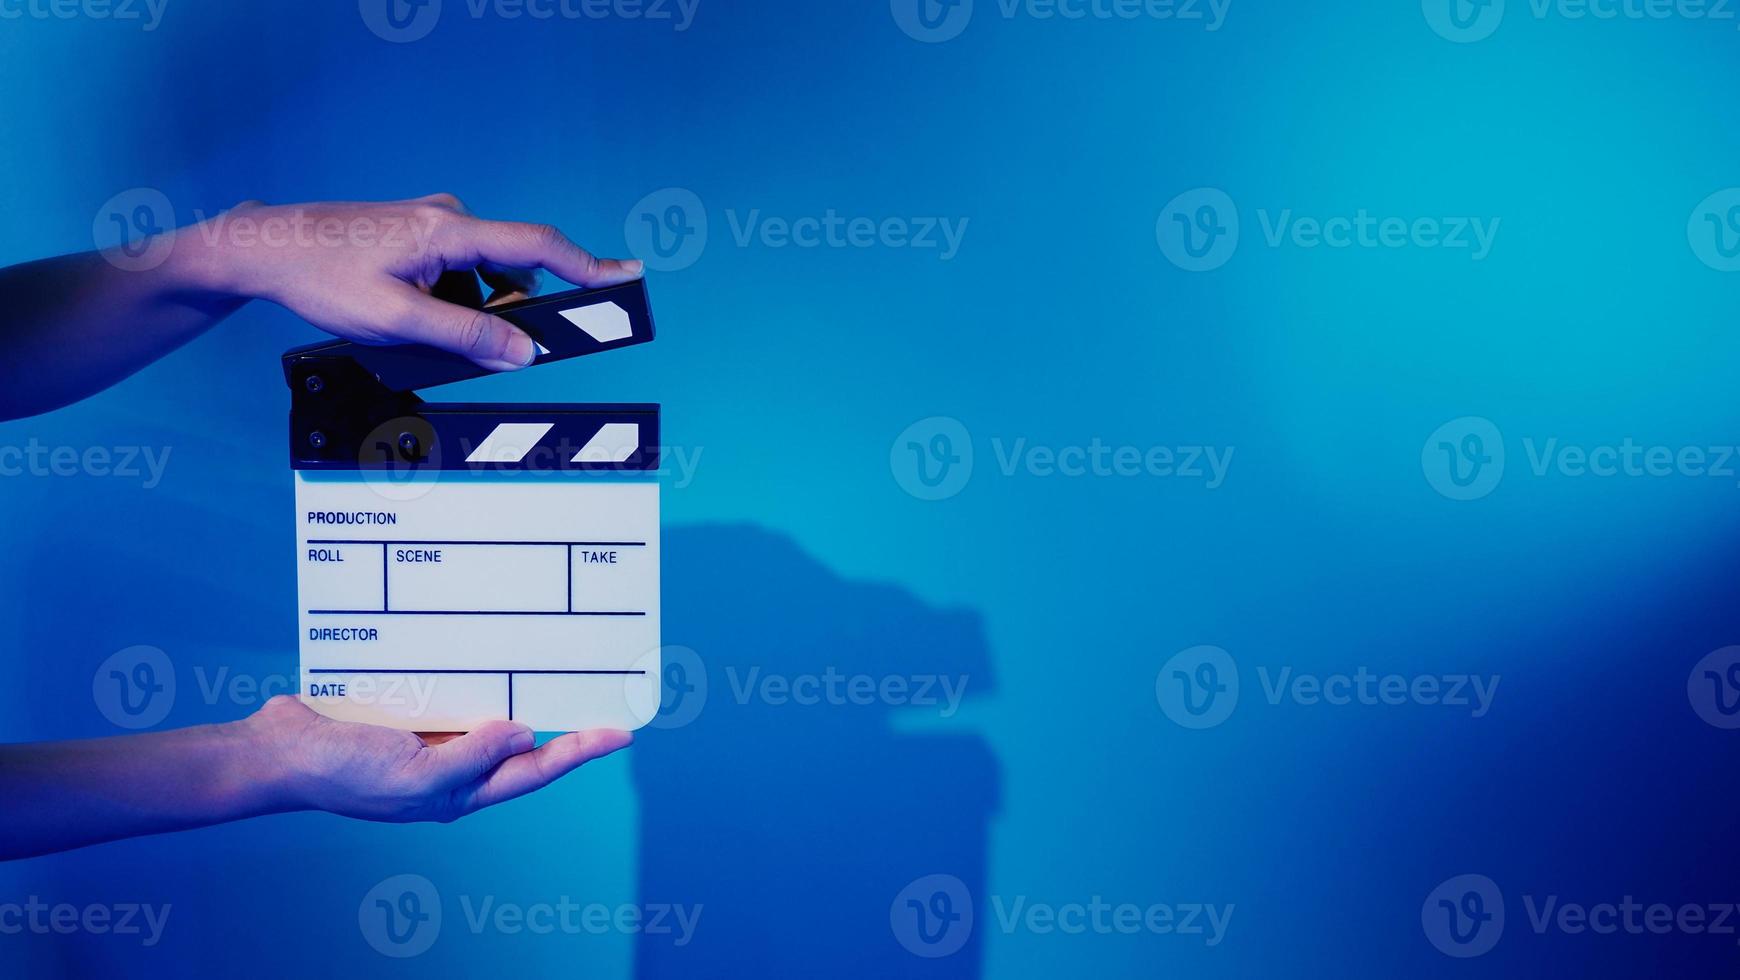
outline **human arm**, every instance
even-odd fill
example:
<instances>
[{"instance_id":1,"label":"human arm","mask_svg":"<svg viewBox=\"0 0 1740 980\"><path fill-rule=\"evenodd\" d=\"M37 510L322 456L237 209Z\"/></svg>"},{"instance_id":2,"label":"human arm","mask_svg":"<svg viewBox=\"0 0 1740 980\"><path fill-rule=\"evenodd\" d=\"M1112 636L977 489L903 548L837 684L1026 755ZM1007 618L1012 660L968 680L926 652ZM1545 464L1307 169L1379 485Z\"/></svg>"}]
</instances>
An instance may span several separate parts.
<instances>
[{"instance_id":1,"label":"human arm","mask_svg":"<svg viewBox=\"0 0 1740 980\"><path fill-rule=\"evenodd\" d=\"M430 291L443 272L476 270L493 292L491 303L511 302L536 292L539 268L582 286L607 286L639 277L640 262L597 258L549 225L475 218L453 195L440 194L406 201L268 206L253 201L184 229L132 256L117 249L50 258L0 269L0 345L0 421L40 414L95 394L195 338L254 298L278 303L322 330L362 343L423 343L458 353L491 370L515 370L532 362L536 347L526 334L492 314L432 298Z\"/></svg>"},{"instance_id":2,"label":"human arm","mask_svg":"<svg viewBox=\"0 0 1740 980\"><path fill-rule=\"evenodd\" d=\"M607 730L563 734L534 749L532 731L514 722L492 721L444 742L393 729L334 721L317 714L292 697L278 696L248 718L232 723L90 740L0 746L0 860L34 856L117 839L190 829L281 812L320 810L362 819L390 822L448 821L539 789L585 763L631 744L629 733Z\"/></svg>"}]
</instances>

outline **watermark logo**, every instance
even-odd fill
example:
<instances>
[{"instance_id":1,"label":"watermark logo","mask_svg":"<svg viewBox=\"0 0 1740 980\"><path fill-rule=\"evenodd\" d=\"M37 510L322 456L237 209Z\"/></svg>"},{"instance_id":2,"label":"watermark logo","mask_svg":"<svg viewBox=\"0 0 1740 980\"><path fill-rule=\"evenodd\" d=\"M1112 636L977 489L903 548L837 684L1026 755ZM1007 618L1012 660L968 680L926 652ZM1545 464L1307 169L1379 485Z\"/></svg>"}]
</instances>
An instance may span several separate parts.
<instances>
[{"instance_id":1,"label":"watermark logo","mask_svg":"<svg viewBox=\"0 0 1740 980\"><path fill-rule=\"evenodd\" d=\"M442 924L442 910L440 896L432 882L419 874L400 874L385 879L366 892L358 908L359 928L364 938L378 953L393 958L411 958L426 952L439 937Z\"/></svg>"},{"instance_id":2,"label":"watermark logo","mask_svg":"<svg viewBox=\"0 0 1740 980\"><path fill-rule=\"evenodd\" d=\"M123 445L113 446L96 445L81 447L45 444L33 437L23 445L0 445L0 479L22 476L68 478L77 476L139 480L143 490L153 490L162 483L173 447Z\"/></svg>"},{"instance_id":3,"label":"watermark logo","mask_svg":"<svg viewBox=\"0 0 1740 980\"><path fill-rule=\"evenodd\" d=\"M1711 652L1696 663L1687 677L1687 694L1694 712L1706 723L1716 728L1728 730L1740 729L1740 645L1724 647Z\"/></svg>"},{"instance_id":4,"label":"watermark logo","mask_svg":"<svg viewBox=\"0 0 1740 980\"><path fill-rule=\"evenodd\" d=\"M1003 478L1135 478L1146 477L1200 482L1206 490L1217 490L1225 484L1236 447L1204 445L1119 445L1094 437L1085 443L1039 444L1020 436L1009 440L997 435L989 440L996 471ZM959 494L973 475L974 450L970 434L959 421L948 417L931 417L914 423L897 436L890 449L890 469L901 488L920 500L940 500Z\"/></svg>"},{"instance_id":5,"label":"watermark logo","mask_svg":"<svg viewBox=\"0 0 1740 980\"><path fill-rule=\"evenodd\" d=\"M1422 6L1425 19L1434 31L1447 40L1457 43L1473 43L1489 37L1498 29L1504 14L1505 0L1423 0Z\"/></svg>"},{"instance_id":6,"label":"watermark logo","mask_svg":"<svg viewBox=\"0 0 1740 980\"><path fill-rule=\"evenodd\" d=\"M148 271L162 265L172 252L176 236L174 209L167 196L155 188L139 187L120 192L103 203L92 220L93 243L108 262L125 271Z\"/></svg>"},{"instance_id":7,"label":"watermark logo","mask_svg":"<svg viewBox=\"0 0 1740 980\"><path fill-rule=\"evenodd\" d=\"M141 947L150 948L159 945L173 905L167 904L122 903L77 905L70 903L49 903L32 894L23 902L0 903L0 936L14 936L26 933L37 935L78 935L138 937Z\"/></svg>"},{"instance_id":8,"label":"watermark logo","mask_svg":"<svg viewBox=\"0 0 1740 980\"><path fill-rule=\"evenodd\" d=\"M40 20L65 20L84 19L122 23L137 23L142 31L147 33L155 31L161 23L169 0L6 0L0 3L0 21L27 19Z\"/></svg>"},{"instance_id":9,"label":"watermark logo","mask_svg":"<svg viewBox=\"0 0 1740 980\"><path fill-rule=\"evenodd\" d=\"M1156 225L1156 236L1163 254L1176 266L1186 271L1203 272L1220 268L1231 258L1238 245L1240 228L1238 210L1229 195L1220 189L1203 187L1184 192L1174 198L1162 209Z\"/></svg>"},{"instance_id":10,"label":"watermark logo","mask_svg":"<svg viewBox=\"0 0 1740 980\"><path fill-rule=\"evenodd\" d=\"M170 659L162 649L146 645L136 645L113 653L98 666L92 677L93 701L101 714L116 727L131 730L146 729L161 723L168 715L176 699L176 679Z\"/></svg>"},{"instance_id":11,"label":"watermark logo","mask_svg":"<svg viewBox=\"0 0 1740 980\"><path fill-rule=\"evenodd\" d=\"M1589 902L1566 899L1556 893L1541 895L1527 891L1520 896L1526 930L1539 937L1554 933L1564 937L1597 936L1695 935L1734 936L1737 904L1730 902L1646 902L1626 893L1616 901ZM1451 878L1432 890L1421 907L1421 924L1430 943L1446 955L1457 958L1479 957L1493 949L1506 929L1505 899L1492 879L1474 873Z\"/></svg>"},{"instance_id":12,"label":"watermark logo","mask_svg":"<svg viewBox=\"0 0 1740 980\"><path fill-rule=\"evenodd\" d=\"M772 707L797 706L864 707L880 705L891 707L935 708L942 719L952 718L958 711L970 680L969 675L848 673L828 664L821 671L796 674L766 672L758 665L740 671L736 666L727 667L725 672L736 704L746 705L754 701Z\"/></svg>"},{"instance_id":13,"label":"watermark logo","mask_svg":"<svg viewBox=\"0 0 1740 980\"><path fill-rule=\"evenodd\" d=\"M708 236L708 217L704 206L698 195L688 189L672 187L659 190L645 196L631 209L625 222L624 232L629 252L654 271L669 272L683 270L698 261L706 247Z\"/></svg>"},{"instance_id":14,"label":"watermark logo","mask_svg":"<svg viewBox=\"0 0 1740 980\"><path fill-rule=\"evenodd\" d=\"M364 483L378 496L390 502L408 502L425 496L442 480L441 444L432 424L420 417L408 416L388 420L378 425L365 436L357 450L360 475ZM311 392L318 393L325 385L325 380L313 374L305 382Z\"/></svg>"},{"instance_id":15,"label":"watermark logo","mask_svg":"<svg viewBox=\"0 0 1740 980\"><path fill-rule=\"evenodd\" d=\"M1740 472L1734 464L1740 459L1740 445L1679 445L1642 443L1629 436L1613 443L1567 443L1555 435L1539 439L1527 435L1521 439L1522 455L1527 474L1535 478L1659 479L1672 477L1733 480L1740 487ZM1489 419L1467 415L1443 424L1427 438L1421 449L1421 468L1430 486L1446 498L1472 501L1492 493L1506 472L1506 447L1500 431Z\"/></svg>"},{"instance_id":16,"label":"watermark logo","mask_svg":"<svg viewBox=\"0 0 1740 980\"><path fill-rule=\"evenodd\" d=\"M371 214L346 217L300 206L275 207L246 203L224 212L209 213L197 208L192 211L194 227L203 243L212 247L223 245L244 249L386 248L408 253L419 259L433 254L432 243L442 218L416 214L376 216Z\"/></svg>"},{"instance_id":17,"label":"watermark logo","mask_svg":"<svg viewBox=\"0 0 1740 980\"><path fill-rule=\"evenodd\" d=\"M1025 933L1036 936L1121 935L1149 934L1182 937L1201 937L1206 947L1218 946L1225 938L1236 907L1233 903L1159 903L1111 902L1096 893L1087 899L1058 902L1037 900L1025 894L1009 896L989 895L988 907L993 914L984 925L1006 935ZM975 924L973 896L959 877L935 873L918 879L903 888L890 905L890 926L898 942L912 954L927 958L941 958L958 952L971 937Z\"/></svg>"},{"instance_id":18,"label":"watermark logo","mask_svg":"<svg viewBox=\"0 0 1740 980\"><path fill-rule=\"evenodd\" d=\"M666 903L630 904L580 903L563 894L554 901L539 901L528 903L498 900L493 894L474 899L472 895L460 895L459 902L467 930L474 936L490 931L503 935L564 936L617 934L656 937L676 948L688 946L696 933L705 906Z\"/></svg>"},{"instance_id":19,"label":"watermark logo","mask_svg":"<svg viewBox=\"0 0 1740 980\"><path fill-rule=\"evenodd\" d=\"M970 940L974 925L974 910L972 897L964 882L954 875L934 874L915 879L896 895L890 907L889 917L891 929L898 942L912 954L925 958L947 957L957 952Z\"/></svg>"},{"instance_id":20,"label":"watermark logo","mask_svg":"<svg viewBox=\"0 0 1740 980\"><path fill-rule=\"evenodd\" d=\"M1429 485L1441 495L1452 500L1467 501L1485 497L1497 487L1504 473L1504 446L1501 434L1494 423L1482 417L1466 416L1446 422L1429 435L1421 449L1421 468Z\"/></svg>"},{"instance_id":21,"label":"watermark logo","mask_svg":"<svg viewBox=\"0 0 1740 980\"><path fill-rule=\"evenodd\" d=\"M1407 248L1452 252L1466 251L1472 261L1483 261L1491 254L1502 222L1502 217L1456 216L1379 216L1362 207L1349 214L1325 216L1296 215L1290 207L1274 211L1264 208L1256 211L1265 244L1272 249L1287 245L1301 249L1330 249L1395 250Z\"/></svg>"},{"instance_id":22,"label":"watermark logo","mask_svg":"<svg viewBox=\"0 0 1740 980\"><path fill-rule=\"evenodd\" d=\"M130 730L149 728L163 721L180 696L183 705L256 707L278 695L298 695L299 678L287 673L251 673L224 665L211 669L199 664L191 668L192 686L179 676L173 658L157 647L142 645L120 650L103 661L92 675L92 695L99 712L115 726ZM439 676L376 676L364 675L335 680L315 675L299 692L306 699L322 697L338 687L352 703L401 709L404 716L415 720L426 715L442 680ZM309 640L337 639L336 634L366 634L373 630L309 627Z\"/></svg>"},{"instance_id":23,"label":"watermark logo","mask_svg":"<svg viewBox=\"0 0 1740 980\"><path fill-rule=\"evenodd\" d=\"M974 0L891 0L891 11L893 18L902 31L914 39L926 43L938 43L951 40L959 36L969 24L973 14Z\"/></svg>"},{"instance_id":24,"label":"watermark logo","mask_svg":"<svg viewBox=\"0 0 1740 980\"><path fill-rule=\"evenodd\" d=\"M685 646L665 646L658 651L659 669L659 700L656 714L647 722L650 727L667 730L685 727L699 717L706 705L709 691L709 680L705 665L696 651Z\"/></svg>"},{"instance_id":25,"label":"watermark logo","mask_svg":"<svg viewBox=\"0 0 1740 980\"><path fill-rule=\"evenodd\" d=\"M956 496L967 484L973 472L973 449L970 434L961 422L953 418L936 416L920 420L907 427L895 440L890 450L890 467L896 481L907 493L920 500L935 501Z\"/></svg>"},{"instance_id":26,"label":"watermark logo","mask_svg":"<svg viewBox=\"0 0 1740 980\"><path fill-rule=\"evenodd\" d=\"M743 213L728 208L726 216L735 245L743 249L755 244L768 249L799 248L861 249L880 248L936 252L939 261L950 262L958 255L971 219L967 217L919 216L892 216L877 218L863 215L847 216L830 207L819 215L784 216L763 214L758 207Z\"/></svg>"},{"instance_id":27,"label":"watermark logo","mask_svg":"<svg viewBox=\"0 0 1740 980\"><path fill-rule=\"evenodd\" d=\"M564 894L552 900L527 902L505 901L494 895L461 894L457 900L462 916L452 921L474 936L490 933L506 936L567 936L619 934L666 938L676 947L688 946L695 934L705 906L663 903L631 904L581 903ZM383 880L365 895L358 909L359 928L367 942L384 956L401 959L418 956L428 951L437 940L444 924L442 900L433 883L419 874L400 874Z\"/></svg>"},{"instance_id":28,"label":"watermark logo","mask_svg":"<svg viewBox=\"0 0 1740 980\"><path fill-rule=\"evenodd\" d=\"M1029 900L1027 895L1019 895L1007 900L1002 895L991 895L990 902L996 926L1005 935L1023 931L1036 935L1061 935L1134 935L1144 933L1185 937L1201 936L1206 947L1216 947L1224 940L1236 906L1232 903L1155 903L1144 905L1130 902L1112 903L1095 894L1087 902L1073 901L1059 903Z\"/></svg>"},{"instance_id":29,"label":"watermark logo","mask_svg":"<svg viewBox=\"0 0 1740 980\"><path fill-rule=\"evenodd\" d=\"M1291 208L1258 208L1255 212L1262 243L1270 249L1391 250L1414 249L1467 254L1471 261L1483 261L1491 254L1502 223L1501 217L1380 215L1362 207L1347 213L1323 215L1298 214ZM1210 272L1229 262L1240 243L1240 212L1228 194L1215 188L1200 188L1178 195L1162 209L1156 225L1156 237L1163 254L1176 266L1190 272Z\"/></svg>"},{"instance_id":30,"label":"watermark logo","mask_svg":"<svg viewBox=\"0 0 1740 980\"><path fill-rule=\"evenodd\" d=\"M359 12L363 21L370 31L382 39L392 43L407 43L421 40L432 32L441 17L442 0L359 0Z\"/></svg>"},{"instance_id":31,"label":"watermark logo","mask_svg":"<svg viewBox=\"0 0 1740 980\"><path fill-rule=\"evenodd\" d=\"M1201 645L1178 652L1163 665L1156 679L1156 698L1167 717L1184 728L1198 730L1215 727L1224 722L1237 706L1239 695L1239 680L1236 664L1226 650L1210 645Z\"/></svg>"},{"instance_id":32,"label":"watermark logo","mask_svg":"<svg viewBox=\"0 0 1740 980\"><path fill-rule=\"evenodd\" d=\"M1040 22L1121 21L1171 21L1183 24L1198 24L1207 32L1215 32L1223 25L1231 5L1231 0L994 0L996 14L1006 21L1022 18ZM973 14L974 0L891 0L892 17L903 32L922 43L937 43L952 40L964 31Z\"/></svg>"},{"instance_id":33,"label":"watermark logo","mask_svg":"<svg viewBox=\"0 0 1740 980\"><path fill-rule=\"evenodd\" d=\"M1263 701L1273 708L1288 702L1302 708L1361 706L1371 707L1412 705L1468 709L1471 718L1483 718L1491 710L1502 676L1461 673L1425 673L1417 674L1377 673L1362 665L1351 672L1319 673L1283 666L1275 670L1259 665L1255 671ZM1214 727L1224 722L1238 705L1241 680L1236 662L1225 650L1210 645L1185 649L1168 660L1156 676L1155 691L1162 711L1179 726L1197 730Z\"/></svg>"},{"instance_id":34,"label":"watermark logo","mask_svg":"<svg viewBox=\"0 0 1740 980\"><path fill-rule=\"evenodd\" d=\"M1503 934L1505 922L1504 899L1496 884L1483 874L1464 874L1447 879L1429 893L1421 907L1421 924L1428 941L1445 955L1457 958L1477 957L1491 951Z\"/></svg>"},{"instance_id":35,"label":"watermark logo","mask_svg":"<svg viewBox=\"0 0 1740 980\"><path fill-rule=\"evenodd\" d=\"M1571 22L1595 21L1664 21L1672 19L1723 23L1735 21L1736 13L1729 0L1527 0L1526 8L1515 8L1540 23L1553 19ZM1425 19L1435 32L1452 42L1470 43L1487 39L1497 30L1505 14L1505 0L1422 0Z\"/></svg>"},{"instance_id":36,"label":"watermark logo","mask_svg":"<svg viewBox=\"0 0 1740 980\"><path fill-rule=\"evenodd\" d=\"M952 261L959 253L971 218L897 215L881 216L843 214L835 208L794 216L765 213L760 207L743 210L728 207L723 213L732 244L739 248L794 249L865 249L880 248L935 253L940 261ZM676 272L698 262L709 241L709 215L698 195L684 188L666 188L643 197L628 213L623 230L630 253L656 271Z\"/></svg>"},{"instance_id":37,"label":"watermark logo","mask_svg":"<svg viewBox=\"0 0 1740 980\"><path fill-rule=\"evenodd\" d=\"M797 674L751 666L726 665L722 671L730 701L739 707L756 705L779 709L884 707L934 709L943 720L954 717L959 711L971 678L967 675L912 673L872 674L846 671L830 664ZM709 670L694 649L673 645L659 650L660 667L652 679L639 675L624 679L631 703L646 703L648 698L636 698L651 682L659 685L659 708L647 722L653 728L672 729L684 727L697 719L709 700ZM640 670L652 671L653 655L648 655L634 665Z\"/></svg>"},{"instance_id":38,"label":"watermark logo","mask_svg":"<svg viewBox=\"0 0 1740 980\"><path fill-rule=\"evenodd\" d=\"M692 26L700 0L464 0L464 14L475 21L490 17L509 21L528 19L536 22L615 19L668 23L679 34ZM391 43L408 43L423 39L433 31L442 15L442 0L359 0L359 11L366 26L377 36Z\"/></svg>"},{"instance_id":39,"label":"watermark logo","mask_svg":"<svg viewBox=\"0 0 1740 980\"><path fill-rule=\"evenodd\" d=\"M1691 249L1698 259L1711 268L1723 272L1740 272L1740 188L1729 188L1712 193L1694 209L1688 221L1687 234Z\"/></svg>"}]
</instances>

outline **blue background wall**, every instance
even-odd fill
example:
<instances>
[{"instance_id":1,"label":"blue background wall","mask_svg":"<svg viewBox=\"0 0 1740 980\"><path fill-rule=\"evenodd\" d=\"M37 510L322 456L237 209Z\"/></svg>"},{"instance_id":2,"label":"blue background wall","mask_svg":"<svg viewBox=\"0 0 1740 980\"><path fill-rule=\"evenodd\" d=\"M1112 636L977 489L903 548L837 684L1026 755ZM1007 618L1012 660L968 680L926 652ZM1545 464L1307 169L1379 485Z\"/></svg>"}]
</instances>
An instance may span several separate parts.
<instances>
[{"instance_id":1,"label":"blue background wall","mask_svg":"<svg viewBox=\"0 0 1740 980\"><path fill-rule=\"evenodd\" d=\"M1709 194L1740 184L1740 132L1732 124L1735 20L1570 17L1513 0L1490 36L1457 44L1417 4L1233 2L1218 30L1176 19L1046 19L981 0L958 37L924 43L900 4L701 0L692 25L625 17L510 18L451 0L424 38L389 44L354 5L169 0L161 24L36 16L0 20L0 263L89 248L105 201L131 187L161 189L183 222L243 200L386 199L453 190L480 214L553 222L601 253L624 253L649 193L682 187L701 201L709 237L693 262L649 279L661 330L656 345L467 385L470 400L660 401L668 440L700 462L665 481L667 642L693 648L710 685L705 710L538 795L448 826L387 827L301 814L0 866L0 901L171 905L161 943L108 935L0 934L0 972L601 976L817 971L833 975L1716 975L1740 959L1734 936L1537 933L1527 903L1734 903L1736 733L1701 720L1699 658L1740 638L1733 598L1740 477L1537 475L1528 455L1545 445L1719 447L1738 443L1736 287L1692 213ZM251 698L203 693L220 668L265 681L295 672L294 588L279 351L317 335L285 312L259 304L163 363L79 407L0 427L0 446L146 446L171 452L162 480L21 474L0 479L0 633L7 641L0 738L16 741L116 734L91 692L99 663L137 643L165 651L179 688L163 728L241 717ZM754 665L778 674L967 675L963 708L737 703L731 683ZM1500 676L1491 707L1270 703L1263 678L1355 672ZM528 905L572 901L703 906L689 945L621 930L540 936L466 925L480 901ZM1490 251L1270 245L1265 223L1369 214L1499 221ZM959 250L740 245L733 224L828 213L967 221ZM1018 439L1028 446L1233 447L1226 482L1153 475L1068 477L997 465ZM1106 903L1235 905L1222 942L1164 932L1064 935L998 921L1016 900L1053 907ZM445 922L427 954L389 959L358 912L371 888L404 873L436 888ZM1470 961L1434 949L1435 888L1463 873L1490 877L1508 915L1496 947ZM1195 272L1167 260L1168 201L1201 186L1226 192L1242 233L1224 266ZM1196 731L1162 710L1176 653L1205 643L1227 651L1241 691L1224 722ZM931 874L954 875L977 919L952 956L919 958L895 896ZM1490 420L1507 455L1501 481L1478 500L1446 496L1435 429L1467 416ZM954 496L925 501L904 430L938 416L964 426L975 467Z\"/></svg>"}]
</instances>

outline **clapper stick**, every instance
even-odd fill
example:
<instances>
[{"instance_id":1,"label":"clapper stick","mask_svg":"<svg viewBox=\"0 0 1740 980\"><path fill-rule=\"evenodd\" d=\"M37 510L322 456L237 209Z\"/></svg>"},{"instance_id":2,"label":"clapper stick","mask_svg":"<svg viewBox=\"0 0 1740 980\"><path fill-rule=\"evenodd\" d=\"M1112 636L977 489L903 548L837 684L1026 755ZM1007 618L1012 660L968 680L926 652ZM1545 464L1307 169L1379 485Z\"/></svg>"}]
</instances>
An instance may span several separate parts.
<instances>
[{"instance_id":1,"label":"clapper stick","mask_svg":"<svg viewBox=\"0 0 1740 980\"><path fill-rule=\"evenodd\" d=\"M520 721L539 730L641 727L657 712L660 692L658 554L659 406L647 404L429 403L416 391L489 373L461 357L414 344L379 348L336 340L288 351L282 361L292 396L289 439L297 502L299 618L303 701L329 716L426 732L461 732L494 717ZM647 342L655 335L643 281L600 289L576 290L490 308L529 334L540 347L534 366ZM443 297L470 303L480 299L474 278L439 283Z\"/></svg>"}]
</instances>

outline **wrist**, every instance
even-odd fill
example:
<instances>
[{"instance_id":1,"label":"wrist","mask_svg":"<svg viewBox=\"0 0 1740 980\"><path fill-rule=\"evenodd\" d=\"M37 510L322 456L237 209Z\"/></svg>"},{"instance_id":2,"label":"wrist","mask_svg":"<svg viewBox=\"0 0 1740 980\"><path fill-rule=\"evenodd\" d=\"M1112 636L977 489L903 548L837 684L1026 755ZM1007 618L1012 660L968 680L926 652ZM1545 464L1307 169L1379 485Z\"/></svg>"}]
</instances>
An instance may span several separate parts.
<instances>
[{"instance_id":1,"label":"wrist","mask_svg":"<svg viewBox=\"0 0 1740 980\"><path fill-rule=\"evenodd\" d=\"M221 214L176 230L174 243L162 270L168 279L170 290L181 294L221 300L248 300L260 297L252 275L243 260L245 250L231 247L224 229L227 214Z\"/></svg>"},{"instance_id":2,"label":"wrist","mask_svg":"<svg viewBox=\"0 0 1740 980\"><path fill-rule=\"evenodd\" d=\"M306 793L307 778L297 770L293 754L287 750L283 733L262 718L259 712L247 718L217 726L226 746L224 783L231 787L245 816L254 816L313 808Z\"/></svg>"}]
</instances>

